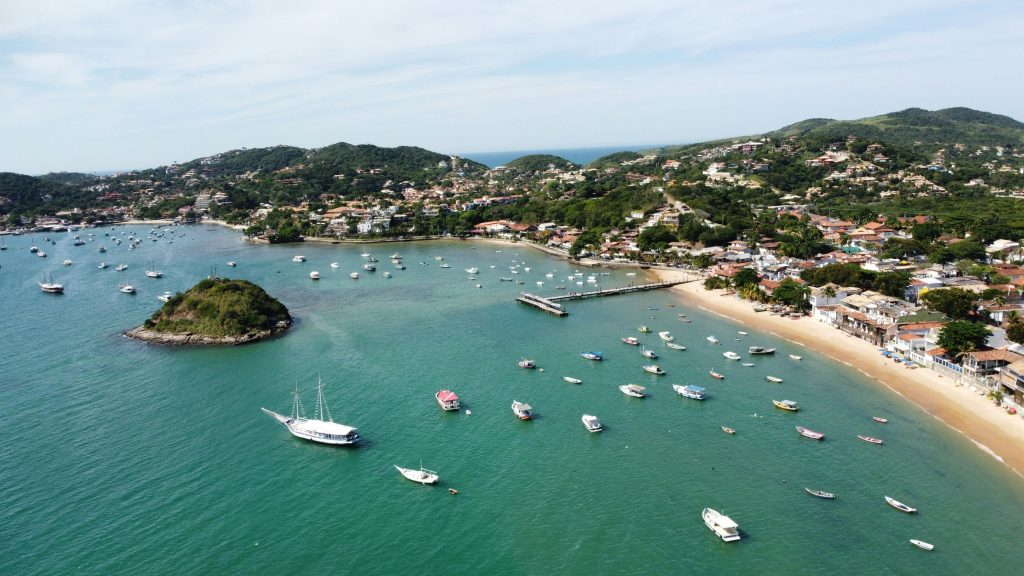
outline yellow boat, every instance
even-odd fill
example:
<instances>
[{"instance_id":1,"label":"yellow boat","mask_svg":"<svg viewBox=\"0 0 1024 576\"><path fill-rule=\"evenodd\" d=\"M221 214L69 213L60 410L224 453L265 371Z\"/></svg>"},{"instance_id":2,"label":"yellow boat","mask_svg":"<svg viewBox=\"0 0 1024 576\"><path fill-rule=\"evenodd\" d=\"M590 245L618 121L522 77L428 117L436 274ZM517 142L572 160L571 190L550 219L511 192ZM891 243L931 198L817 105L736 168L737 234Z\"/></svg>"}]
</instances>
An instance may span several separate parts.
<instances>
[{"instance_id":1,"label":"yellow boat","mask_svg":"<svg viewBox=\"0 0 1024 576\"><path fill-rule=\"evenodd\" d=\"M784 410L791 411L798 411L799 407L796 402L789 400L772 400L773 404L777 407Z\"/></svg>"}]
</instances>

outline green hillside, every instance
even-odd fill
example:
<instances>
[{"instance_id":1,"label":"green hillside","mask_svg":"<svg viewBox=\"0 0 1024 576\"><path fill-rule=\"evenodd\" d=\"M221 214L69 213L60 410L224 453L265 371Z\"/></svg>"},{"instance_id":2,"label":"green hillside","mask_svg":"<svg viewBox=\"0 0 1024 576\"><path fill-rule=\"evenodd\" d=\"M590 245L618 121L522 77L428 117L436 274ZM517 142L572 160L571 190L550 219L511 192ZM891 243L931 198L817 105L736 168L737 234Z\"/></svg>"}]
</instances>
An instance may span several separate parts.
<instances>
[{"instance_id":1,"label":"green hillside","mask_svg":"<svg viewBox=\"0 0 1024 576\"><path fill-rule=\"evenodd\" d=\"M218 279L204 279L184 293L175 296L145 322L145 328L154 332L179 334L186 333L217 337L240 336L256 331L271 330L281 323L290 324L291 317L286 307L266 293L261 287L244 280Z\"/></svg>"},{"instance_id":2,"label":"green hillside","mask_svg":"<svg viewBox=\"0 0 1024 576\"><path fill-rule=\"evenodd\" d=\"M542 172L549 169L552 164L555 168L568 169L572 169L575 165L567 159L558 156L543 154L535 154L521 157L511 161L505 165L508 170L523 172Z\"/></svg>"}]
</instances>

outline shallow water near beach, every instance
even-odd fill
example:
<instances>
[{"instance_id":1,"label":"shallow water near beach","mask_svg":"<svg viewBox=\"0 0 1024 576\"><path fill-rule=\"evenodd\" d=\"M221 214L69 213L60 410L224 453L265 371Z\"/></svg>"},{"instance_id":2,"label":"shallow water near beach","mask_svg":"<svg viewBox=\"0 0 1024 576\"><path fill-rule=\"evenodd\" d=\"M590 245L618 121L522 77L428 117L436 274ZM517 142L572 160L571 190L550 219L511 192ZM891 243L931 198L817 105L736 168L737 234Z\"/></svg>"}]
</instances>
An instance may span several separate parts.
<instances>
[{"instance_id":1,"label":"shallow water near beach","mask_svg":"<svg viewBox=\"0 0 1024 576\"><path fill-rule=\"evenodd\" d=\"M458 241L383 245L247 245L238 232L214 227L185 227L129 252L103 236L129 230L145 236L150 227L94 228L96 240L75 248L70 234L50 234L46 260L27 252L43 234L5 238L10 250L0 253L4 352L0 357L0 408L6 427L0 438L0 492L6 515L0 527L0 574L256 574L288 572L506 574L565 573L949 574L1010 574L1024 525L1022 480L966 439L849 367L684 304L665 291L565 303L571 315L559 319L513 302L520 289L553 296L559 280L578 290L573 266L529 248ZM255 281L288 306L298 322L284 337L236 348L176 349L154 347L119 336L156 310L160 292L184 290L211 273ZM296 440L259 409L289 412L296 383L311 414L318 374L334 419L359 428L365 440L358 449L334 448ZM699 513L709 505L739 522L744 540L724 545L703 524ZM392 466L417 467L421 463L441 476L439 487L421 487L401 478ZM657 352L666 376L646 375L638 349L620 342L632 335ZM472 413L441 413L432 395L443 387L455 390ZM599 270L598 285L610 288L641 280L622 270ZM35 283L48 269L67 289L62 297L42 294ZM704 403L676 396L671 384L697 384L708 388ZM513 400L530 402L538 417L519 422L509 409ZM379 257L378 271L352 279L365 251ZM616 388L626 382L647 386L648 399L625 398ZM607 429L590 435L579 421L582 413L597 414ZM885 494L918 508L918 515L903 514L884 504ZM669 329L688 350L670 350L656 335ZM795 399L802 409L796 414L775 409L771 399ZM797 424L827 434L822 443L797 436ZM774 357L749 357L750 345L779 347ZM834 502L810 497L805 486L837 493ZM403 254L407 270L394 269L386 257L394 251ZM118 293L117 284L129 280L140 289L135 297ZM603 363L580 359L583 350L605 352ZM908 544L911 537L936 545L930 554ZM143 276L149 262L166 274L157 281ZM533 358L543 371L517 368L521 357ZM860 441L857 433L883 438L882 447ZM722 358L726 350L739 352L740 363ZM580 386L563 383L562 376L582 378ZM711 368L727 376L721 381L708 377ZM463 269L481 268L472 281Z\"/></svg>"}]
</instances>

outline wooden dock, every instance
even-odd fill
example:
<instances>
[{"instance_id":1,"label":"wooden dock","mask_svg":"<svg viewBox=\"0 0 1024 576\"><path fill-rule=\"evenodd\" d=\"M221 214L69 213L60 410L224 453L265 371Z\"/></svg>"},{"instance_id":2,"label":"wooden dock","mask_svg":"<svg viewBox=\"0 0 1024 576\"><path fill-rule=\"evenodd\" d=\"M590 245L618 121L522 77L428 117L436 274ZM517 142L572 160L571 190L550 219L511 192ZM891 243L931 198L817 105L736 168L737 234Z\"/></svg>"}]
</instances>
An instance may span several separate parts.
<instances>
[{"instance_id":1,"label":"wooden dock","mask_svg":"<svg viewBox=\"0 0 1024 576\"><path fill-rule=\"evenodd\" d=\"M544 297L521 292L516 301L544 311L557 316L565 316L569 314L558 302L570 300L579 300L654 290L667 288L696 280L685 280L687 281L662 282L633 285L623 287L580 292L571 292L567 294L549 297Z\"/></svg>"}]
</instances>

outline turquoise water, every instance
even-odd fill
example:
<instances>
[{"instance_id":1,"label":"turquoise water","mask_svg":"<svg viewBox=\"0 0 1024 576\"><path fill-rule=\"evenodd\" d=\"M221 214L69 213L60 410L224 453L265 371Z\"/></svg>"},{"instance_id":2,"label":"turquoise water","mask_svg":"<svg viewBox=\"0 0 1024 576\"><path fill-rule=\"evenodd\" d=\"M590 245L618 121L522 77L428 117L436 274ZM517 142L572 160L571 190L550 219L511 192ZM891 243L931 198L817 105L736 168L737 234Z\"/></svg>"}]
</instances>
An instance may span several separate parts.
<instances>
[{"instance_id":1,"label":"turquoise water","mask_svg":"<svg viewBox=\"0 0 1024 576\"><path fill-rule=\"evenodd\" d=\"M497 166L506 164L511 161L527 155L542 154L559 156L578 165L584 166L599 158L616 152L627 151L637 151L648 150L659 147L661 145L643 145L638 146L592 147L584 148L550 149L518 151L490 152L467 153L460 156L479 162L493 168Z\"/></svg>"},{"instance_id":2,"label":"turquoise water","mask_svg":"<svg viewBox=\"0 0 1024 576\"><path fill-rule=\"evenodd\" d=\"M659 292L568 303L569 317L555 318L512 302L519 288L555 294L548 270L563 280L573 267L528 248L453 242L351 246L311 245L249 246L234 231L191 226L130 252L106 242L111 269L97 270L99 240L76 248L67 234L54 235L45 260L27 252L43 235L8 237L9 251L0 252L4 355L0 355L1 494L5 515L0 527L0 574L235 574L298 573L607 574L882 574L1010 574L1024 524L1021 480L957 434L854 371L801 349L802 363L789 360L792 344L730 324ZM156 310L160 291L186 289L215 268L221 274L254 280L289 307L298 320L291 334L238 348L172 349L149 346L119 336ZM359 427L366 442L353 450L301 442L260 412L260 406L287 413L296 382L310 412L318 373L335 420ZM699 514L704 505L720 509L742 525L743 541L724 545L704 527ZM619 341L634 334L658 352L666 377L647 375L637 349ZM392 465L418 466L420 461L443 479L438 487L422 487L401 479ZM777 356L755 358L749 369L720 355L756 344L779 347ZM440 412L432 396L441 387L455 390L473 414ZM641 323L672 332L689 349L677 352L635 329ZM34 282L49 268L68 291L62 296L42 295ZM704 403L677 397L672 383L697 383L709 389ZM351 280L366 250L380 257L379 272ZM527 261L523 286L501 281L513 259ZM531 403L538 418L521 423L509 409L513 399ZM648 399L627 399L616 387L628 381L648 386ZM403 253L408 269L383 279L389 253ZM599 415L607 430L589 435L579 421L583 412ZM771 399L796 399L804 409L795 415L772 408ZM921 510L906 516L883 503L886 493ZM797 436L797 423L828 434L823 443ZM600 286L622 286L634 279L612 270ZM835 502L808 497L805 485L837 493ZM138 296L120 294L116 284L130 278L140 289ZM580 350L605 351L605 362L583 361ZM167 274L160 281L143 277L150 261ZM544 372L518 369L519 358L533 357ZM932 554L911 547L909 537L934 543ZM857 433L885 438L884 447L860 442ZM562 382L565 374L584 379L578 387ZM475 281L466 279L469 265L482 268ZM722 382L706 376L712 367L728 377ZM890 418L886 426L871 422L872 414ZM766 373L785 378L782 384L767 383ZM735 437L720 432L722 423L737 429ZM295 253L310 258L304 265L290 262ZM722 339L718 347L704 341L709 333Z\"/></svg>"}]
</instances>

